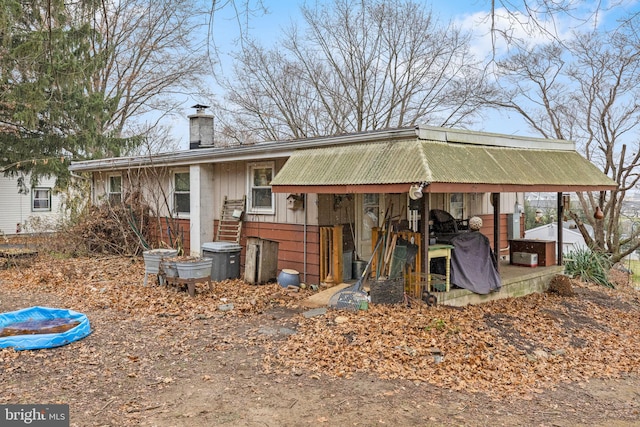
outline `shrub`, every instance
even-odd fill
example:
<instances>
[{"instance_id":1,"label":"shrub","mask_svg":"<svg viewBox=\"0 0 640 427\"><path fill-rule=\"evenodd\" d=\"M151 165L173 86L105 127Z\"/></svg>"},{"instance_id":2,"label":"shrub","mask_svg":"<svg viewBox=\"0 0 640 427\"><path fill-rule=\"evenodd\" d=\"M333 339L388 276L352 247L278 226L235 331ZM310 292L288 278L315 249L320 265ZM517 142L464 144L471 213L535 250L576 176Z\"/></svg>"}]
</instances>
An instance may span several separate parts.
<instances>
[{"instance_id":1,"label":"shrub","mask_svg":"<svg viewBox=\"0 0 640 427\"><path fill-rule=\"evenodd\" d=\"M591 282L603 286L614 288L614 286L608 279L608 273L612 266L609 255L604 253L587 249L581 249L567 253L565 259L565 273L586 282Z\"/></svg>"}]
</instances>

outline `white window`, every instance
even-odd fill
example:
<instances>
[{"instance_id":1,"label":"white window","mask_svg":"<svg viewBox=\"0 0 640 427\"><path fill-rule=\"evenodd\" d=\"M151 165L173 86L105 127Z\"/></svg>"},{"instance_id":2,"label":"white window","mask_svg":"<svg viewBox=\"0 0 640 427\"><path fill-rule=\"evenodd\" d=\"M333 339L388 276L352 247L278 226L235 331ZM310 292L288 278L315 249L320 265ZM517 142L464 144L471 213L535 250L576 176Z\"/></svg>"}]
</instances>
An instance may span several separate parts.
<instances>
[{"instance_id":1,"label":"white window","mask_svg":"<svg viewBox=\"0 0 640 427\"><path fill-rule=\"evenodd\" d=\"M261 163L250 163L248 166L248 212L258 214L275 214L274 199L270 184L274 175L274 162L263 162Z\"/></svg>"},{"instance_id":2,"label":"white window","mask_svg":"<svg viewBox=\"0 0 640 427\"><path fill-rule=\"evenodd\" d=\"M122 175L112 175L108 177L108 198L109 202L113 204L117 203L121 203L122 199Z\"/></svg>"},{"instance_id":3,"label":"white window","mask_svg":"<svg viewBox=\"0 0 640 427\"><path fill-rule=\"evenodd\" d=\"M174 212L178 214L190 214L190 174L187 172L176 172L174 175Z\"/></svg>"},{"instance_id":4,"label":"white window","mask_svg":"<svg viewBox=\"0 0 640 427\"><path fill-rule=\"evenodd\" d=\"M51 211L51 188L34 188L32 192L32 211Z\"/></svg>"},{"instance_id":5,"label":"white window","mask_svg":"<svg viewBox=\"0 0 640 427\"><path fill-rule=\"evenodd\" d=\"M456 220L460 220L464 219L464 193L451 193L450 196L449 212Z\"/></svg>"}]
</instances>

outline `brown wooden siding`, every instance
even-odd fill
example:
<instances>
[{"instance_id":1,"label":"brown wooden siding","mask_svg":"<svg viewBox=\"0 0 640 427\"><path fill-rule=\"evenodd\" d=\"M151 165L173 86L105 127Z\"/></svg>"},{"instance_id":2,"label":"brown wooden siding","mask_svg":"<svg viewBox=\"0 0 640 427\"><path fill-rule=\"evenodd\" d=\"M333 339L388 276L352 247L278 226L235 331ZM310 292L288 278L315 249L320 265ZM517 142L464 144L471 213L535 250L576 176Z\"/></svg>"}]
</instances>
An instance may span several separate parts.
<instances>
[{"instance_id":1,"label":"brown wooden siding","mask_svg":"<svg viewBox=\"0 0 640 427\"><path fill-rule=\"evenodd\" d=\"M299 271L303 281L305 268L303 247L305 226L297 224L287 224L268 222L244 221L240 243L242 247L241 256L241 277L243 277L246 260L246 245L247 237L256 237L278 242L278 271L287 268ZM320 228L316 226L306 225L306 267L307 273L306 282L310 284L320 284L319 247L319 238ZM159 220L152 218L151 229L153 240L151 244L155 247L165 246L169 241L168 224L164 217ZM190 250L189 219L176 220L179 234L183 242L184 253L188 254ZM501 214L500 221L501 231L500 256L508 255L509 243L507 237L507 214ZM479 215L484 222L480 232L487 236L493 250L493 215ZM524 218L521 218L521 236L524 232ZM218 222L214 220L214 236ZM175 230L171 229L172 236L175 240Z\"/></svg>"},{"instance_id":2,"label":"brown wooden siding","mask_svg":"<svg viewBox=\"0 0 640 427\"><path fill-rule=\"evenodd\" d=\"M243 222L243 229L240 243L242 247L241 258L241 268L243 272L246 261L246 243L247 237L256 237L278 242L278 271L287 268L299 271L301 280L304 280L304 272L305 268L303 243L305 234L303 225L259 222ZM306 269L307 273L306 282L312 284L319 284L319 226L306 226L306 256L307 260ZM214 227L218 227L216 222Z\"/></svg>"},{"instance_id":3,"label":"brown wooden siding","mask_svg":"<svg viewBox=\"0 0 640 427\"><path fill-rule=\"evenodd\" d=\"M153 247L165 247L170 246L175 248L177 246L173 243L178 236L182 242L182 246L185 254L189 254L190 250L190 219L181 219L167 220L163 217L159 218L151 218L150 228L151 242L147 242ZM169 234L169 228L171 232L171 237Z\"/></svg>"},{"instance_id":4,"label":"brown wooden siding","mask_svg":"<svg viewBox=\"0 0 640 427\"><path fill-rule=\"evenodd\" d=\"M500 254L495 254L501 256L509 255L509 245L507 229L508 225L507 222L508 214L500 214ZM488 237L492 249L495 249L494 244L494 230L493 217L492 213L487 215L477 215L483 220L483 225L479 231L487 237ZM520 225L520 235L524 236L524 216L521 216Z\"/></svg>"}]
</instances>

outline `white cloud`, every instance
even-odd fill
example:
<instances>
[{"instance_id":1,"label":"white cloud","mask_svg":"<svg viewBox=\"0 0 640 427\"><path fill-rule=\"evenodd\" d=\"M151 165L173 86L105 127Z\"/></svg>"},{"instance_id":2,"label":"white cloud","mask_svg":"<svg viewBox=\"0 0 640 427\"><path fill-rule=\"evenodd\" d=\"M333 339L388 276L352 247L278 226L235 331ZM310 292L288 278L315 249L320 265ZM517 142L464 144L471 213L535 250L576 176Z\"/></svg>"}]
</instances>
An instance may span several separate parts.
<instances>
[{"instance_id":1,"label":"white cloud","mask_svg":"<svg viewBox=\"0 0 640 427\"><path fill-rule=\"evenodd\" d=\"M576 32L584 32L599 28L616 27L618 19L628 17L638 12L637 7L640 0L610 0L604 4L587 0L572 2L572 9L566 12L540 13L541 9L537 8L537 13L532 9L508 10L504 8L497 8L492 18L490 10L482 11L455 17L454 23L473 34L471 49L477 58L485 58L495 53L497 58L508 52L508 40L514 40L526 43L530 46L547 43L553 38L566 41L573 37ZM528 4L533 5L538 3L531 2ZM492 33L492 24L494 29Z\"/></svg>"}]
</instances>

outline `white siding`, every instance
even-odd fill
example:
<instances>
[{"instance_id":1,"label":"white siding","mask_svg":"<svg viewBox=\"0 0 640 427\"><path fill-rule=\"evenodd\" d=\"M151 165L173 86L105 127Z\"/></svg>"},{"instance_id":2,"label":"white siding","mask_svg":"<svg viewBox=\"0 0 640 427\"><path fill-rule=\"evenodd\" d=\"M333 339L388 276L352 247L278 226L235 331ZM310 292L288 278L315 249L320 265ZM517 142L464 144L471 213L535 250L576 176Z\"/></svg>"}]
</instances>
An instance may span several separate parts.
<instances>
[{"instance_id":1,"label":"white siding","mask_svg":"<svg viewBox=\"0 0 640 427\"><path fill-rule=\"evenodd\" d=\"M566 253L570 251L585 250L588 248L583 237L579 232L565 228L563 231L563 252ZM555 241L557 242L557 223L552 223L528 230L525 231L525 239L533 239Z\"/></svg>"},{"instance_id":2,"label":"white siding","mask_svg":"<svg viewBox=\"0 0 640 427\"><path fill-rule=\"evenodd\" d=\"M182 168L168 169L158 168L152 171L148 169L131 172L131 177L126 176L126 171L112 171L108 173L95 173L93 183L93 202L98 203L104 199L107 189L108 175L122 173L123 177L123 192L127 193L133 188L137 186L142 190L145 200L151 205L153 210L163 216L170 214L166 203L172 204L172 172L177 171L189 171L189 167ZM194 196L199 192L200 201L196 202L196 207L204 209L213 209L213 219L219 219L222 209L222 204L225 196L230 199L241 199L246 195L248 180L247 162L229 162L197 166L206 170L211 167L213 171L211 178L212 182L204 182L199 190L191 189ZM294 210L288 208L287 193L275 193L275 214L246 214L245 218L249 221L300 224L305 224L305 209ZM317 194L308 194L307 199L307 211L306 220L308 225L317 225L318 211ZM275 166L276 173L285 164L285 159L275 159ZM140 178L133 178L137 173ZM209 223L209 218L203 220Z\"/></svg>"},{"instance_id":3,"label":"white siding","mask_svg":"<svg viewBox=\"0 0 640 427\"><path fill-rule=\"evenodd\" d=\"M225 195L230 199L240 199L247 194L248 173L247 162L217 163L214 167L213 202L214 218L219 219ZM305 218L304 209L293 210L288 208L287 199L288 193L275 193L275 214L246 214L245 218L249 221L297 224L304 224ZM317 225L318 212L317 194L309 194L307 198L307 225ZM275 164L276 174L285 162L285 159L276 159Z\"/></svg>"},{"instance_id":4,"label":"white siding","mask_svg":"<svg viewBox=\"0 0 640 427\"><path fill-rule=\"evenodd\" d=\"M493 207L491 203L491 193L466 193L464 204L464 219L477 215L482 215L493 214ZM505 214L514 213L514 207L516 200L516 193L500 193L500 213ZM449 206L447 194L433 193L429 193L431 209L441 209L449 212ZM517 199L523 207L523 193L517 193Z\"/></svg>"},{"instance_id":5,"label":"white siding","mask_svg":"<svg viewBox=\"0 0 640 427\"><path fill-rule=\"evenodd\" d=\"M51 188L51 211L32 211L32 191L30 188L28 194L19 194L17 184L19 179L8 177L0 176L0 231L6 235L11 235L16 234L17 224L21 224L22 232L29 231L52 231L61 217L60 208L61 207L60 196L53 192L53 188L55 184L55 178L41 178L38 188ZM36 218L48 226L44 229L30 230L28 227L25 231L25 225ZM29 185L29 177L25 176L25 183Z\"/></svg>"}]
</instances>

